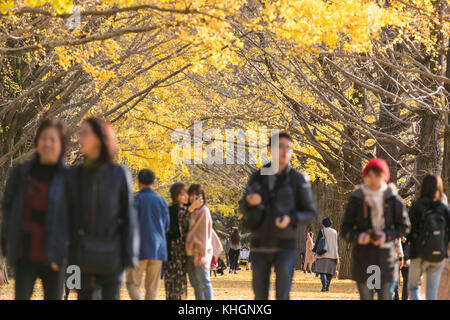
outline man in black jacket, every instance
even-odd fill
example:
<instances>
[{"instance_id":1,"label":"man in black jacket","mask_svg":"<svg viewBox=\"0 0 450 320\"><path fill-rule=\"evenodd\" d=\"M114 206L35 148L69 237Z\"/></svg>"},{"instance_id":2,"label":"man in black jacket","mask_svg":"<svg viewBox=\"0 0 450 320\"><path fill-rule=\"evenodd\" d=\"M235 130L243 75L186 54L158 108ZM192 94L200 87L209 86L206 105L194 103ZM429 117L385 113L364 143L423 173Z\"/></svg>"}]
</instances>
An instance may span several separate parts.
<instances>
[{"instance_id":1,"label":"man in black jacket","mask_svg":"<svg viewBox=\"0 0 450 320\"><path fill-rule=\"evenodd\" d=\"M273 265L277 276L276 283L276 299L281 300L288 300L295 266L297 261L296 244L297 225L311 222L315 215L315 208L309 178L288 166L292 157L293 148L292 138L286 133L280 133L272 136L269 148L273 161L256 172L250 177L243 197L240 203L240 211L243 215L243 226L252 231L251 240L251 252L250 259L252 263L253 281L253 288L256 300L268 300L271 269Z\"/></svg>"}]
</instances>

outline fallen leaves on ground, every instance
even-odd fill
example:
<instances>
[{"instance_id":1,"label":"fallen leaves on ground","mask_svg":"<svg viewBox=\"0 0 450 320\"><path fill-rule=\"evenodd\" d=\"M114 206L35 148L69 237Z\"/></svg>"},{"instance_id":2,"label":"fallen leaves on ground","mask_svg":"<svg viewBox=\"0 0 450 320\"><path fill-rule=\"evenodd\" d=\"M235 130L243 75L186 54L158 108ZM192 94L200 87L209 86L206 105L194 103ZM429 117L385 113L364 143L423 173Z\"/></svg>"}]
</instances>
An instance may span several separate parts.
<instances>
[{"instance_id":1,"label":"fallen leaves on ground","mask_svg":"<svg viewBox=\"0 0 450 320\"><path fill-rule=\"evenodd\" d=\"M333 279L331 285L329 292L320 292L321 288L321 284L320 279L313 274L305 274L301 271L295 271L291 294L291 300L355 300L359 298L354 282L350 280L341 280ZM251 271L247 270L241 270L234 274L230 274L226 271L223 275L212 276L212 282L214 293L214 298L218 300L252 300L254 297L251 285ZM14 299L14 279L10 279L10 284L0 287L0 300L9 300ZM35 285L32 300L39 300L43 299L43 292L41 282L39 279ZM130 299L124 282L121 288L121 299L126 300ZM275 283L275 276L272 274L271 285L270 299L274 299L275 295L274 287ZM164 282L162 280L158 298L160 300L165 300ZM192 287L189 286L188 293L188 299L194 299L194 293ZM69 299L76 299L76 294L71 291ZM143 284L141 288L144 297L145 291Z\"/></svg>"}]
</instances>

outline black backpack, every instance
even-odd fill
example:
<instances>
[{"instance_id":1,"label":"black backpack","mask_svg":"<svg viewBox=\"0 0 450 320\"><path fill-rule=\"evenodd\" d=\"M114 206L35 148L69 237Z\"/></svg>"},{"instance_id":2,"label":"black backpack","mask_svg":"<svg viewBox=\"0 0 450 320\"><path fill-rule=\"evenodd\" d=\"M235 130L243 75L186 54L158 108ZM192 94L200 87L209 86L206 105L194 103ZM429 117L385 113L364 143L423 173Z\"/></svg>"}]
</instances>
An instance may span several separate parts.
<instances>
[{"instance_id":1,"label":"black backpack","mask_svg":"<svg viewBox=\"0 0 450 320\"><path fill-rule=\"evenodd\" d=\"M426 210L422 216L417 242L419 255L423 260L431 262L440 262L446 257L448 241L446 232L447 222L443 213L439 211L439 207L434 207Z\"/></svg>"}]
</instances>

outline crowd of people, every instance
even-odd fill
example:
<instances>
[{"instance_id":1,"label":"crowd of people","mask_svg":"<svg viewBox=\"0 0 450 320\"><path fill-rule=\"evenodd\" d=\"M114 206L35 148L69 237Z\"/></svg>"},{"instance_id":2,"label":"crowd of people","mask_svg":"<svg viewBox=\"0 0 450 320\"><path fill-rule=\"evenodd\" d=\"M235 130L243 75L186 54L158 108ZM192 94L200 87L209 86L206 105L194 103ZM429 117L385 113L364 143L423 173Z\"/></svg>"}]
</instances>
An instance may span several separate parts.
<instances>
[{"instance_id":1,"label":"crowd of people","mask_svg":"<svg viewBox=\"0 0 450 320\"><path fill-rule=\"evenodd\" d=\"M32 159L16 165L11 169L2 200L2 218L1 249L8 263L15 270L15 299L31 299L36 278L42 279L45 299L61 299L65 285L66 266L77 265L81 270L80 288L76 288L78 299L120 299L120 288L124 279L131 299L143 299L140 288L144 277L145 299L157 299L162 276L167 300L178 300L187 298L188 278L198 301L214 299L210 273L222 273L229 266L229 273L236 274L241 261L251 266L252 284L255 300L269 299L271 268L276 272L276 299L289 300L294 271L298 260L297 247L298 225L309 225L317 217L309 178L290 166L293 150L293 139L286 133L279 133L270 140L279 148L274 150L276 163L269 163L250 176L238 209L242 216L242 226L250 232L241 236L237 227L233 228L223 246L214 228L204 189L200 184L185 185L179 181L170 186L171 206L153 190L156 178L153 171L144 168L137 173L138 192L134 195L132 178L127 169L115 162L116 146L114 131L109 123L99 118L87 118L82 124L78 135L79 149L83 161L69 168L64 161L69 136L62 122L46 119L38 128L35 139L36 153ZM426 299L436 299L440 278L446 260L450 231L450 212L440 176L427 175L423 180L418 198L408 210L390 179L389 167L383 159L371 159L362 170L363 183L351 193L340 228L341 237L353 244L351 276L362 299L373 299L375 291L379 299L390 300L399 297L399 274L403 276L402 299L419 299L421 276L426 273ZM329 291L332 278L338 274L340 262L337 233L329 217L322 219L322 226L315 241L312 231L307 233L304 270L320 277L323 292ZM374 266L379 269L379 279L371 286L371 270ZM242 246L241 239L250 235L250 248ZM227 263L219 256L224 249Z\"/></svg>"}]
</instances>

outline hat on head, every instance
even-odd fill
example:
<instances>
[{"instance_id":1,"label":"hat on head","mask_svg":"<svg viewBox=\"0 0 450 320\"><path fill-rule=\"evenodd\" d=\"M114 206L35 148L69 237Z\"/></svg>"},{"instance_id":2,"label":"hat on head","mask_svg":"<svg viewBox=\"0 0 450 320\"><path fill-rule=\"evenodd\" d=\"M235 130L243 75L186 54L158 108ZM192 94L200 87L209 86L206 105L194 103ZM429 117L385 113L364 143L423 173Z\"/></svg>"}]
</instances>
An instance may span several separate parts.
<instances>
[{"instance_id":1,"label":"hat on head","mask_svg":"<svg viewBox=\"0 0 450 320\"><path fill-rule=\"evenodd\" d=\"M385 182L387 183L390 179L390 172L389 167L386 161L382 159L378 158L374 158L367 162L362 172L362 177L364 177L369 169L374 168L378 168L385 176Z\"/></svg>"}]
</instances>

